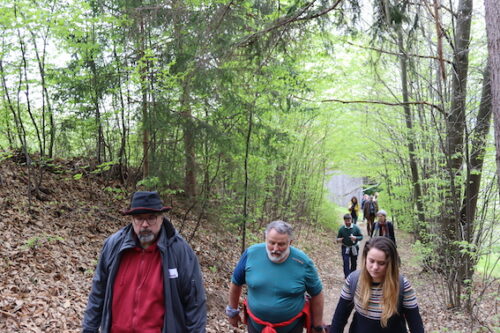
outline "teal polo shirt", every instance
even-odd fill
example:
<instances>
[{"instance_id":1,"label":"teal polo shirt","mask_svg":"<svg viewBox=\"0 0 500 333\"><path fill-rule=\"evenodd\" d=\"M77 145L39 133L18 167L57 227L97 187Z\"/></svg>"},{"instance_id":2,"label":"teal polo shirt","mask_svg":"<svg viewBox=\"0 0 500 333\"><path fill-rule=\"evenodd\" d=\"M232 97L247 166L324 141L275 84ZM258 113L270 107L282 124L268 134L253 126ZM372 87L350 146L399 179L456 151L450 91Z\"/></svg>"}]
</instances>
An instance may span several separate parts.
<instances>
[{"instance_id":1,"label":"teal polo shirt","mask_svg":"<svg viewBox=\"0 0 500 333\"><path fill-rule=\"evenodd\" d=\"M237 285L247 284L248 294L247 300L251 311L260 319L273 323L284 322L298 314L303 308L305 300L304 295L305 291L312 296L318 295L322 290L322 284L312 260L302 251L294 247L290 247L290 255L283 263L274 263L268 258L265 242L251 246L244 252L233 273L232 282ZM286 328L278 328L277 333L286 332ZM254 323L257 329L260 326Z\"/></svg>"}]
</instances>

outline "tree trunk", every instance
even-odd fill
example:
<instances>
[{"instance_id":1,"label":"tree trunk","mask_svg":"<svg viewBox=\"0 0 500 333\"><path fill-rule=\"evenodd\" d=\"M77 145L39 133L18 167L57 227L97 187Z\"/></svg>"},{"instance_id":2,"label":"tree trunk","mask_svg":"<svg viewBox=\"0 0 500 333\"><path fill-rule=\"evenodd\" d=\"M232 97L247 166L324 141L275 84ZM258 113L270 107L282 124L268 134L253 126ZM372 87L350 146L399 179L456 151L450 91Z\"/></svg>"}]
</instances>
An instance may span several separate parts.
<instances>
[{"instance_id":1,"label":"tree trunk","mask_svg":"<svg viewBox=\"0 0 500 333\"><path fill-rule=\"evenodd\" d=\"M125 171L127 163L126 149L127 141L127 137L128 133L125 119L125 103L122 88L122 84L121 75L119 74L117 79L119 88L118 92L118 96L120 104L120 119L117 123L121 123L120 140L120 146L118 154L118 159L119 165L118 165L121 183L124 184L125 182ZM120 65L120 60L117 54L116 50L116 46L113 47L113 53L116 63ZM118 73L121 73L121 68L119 68Z\"/></svg>"},{"instance_id":2,"label":"tree trunk","mask_svg":"<svg viewBox=\"0 0 500 333\"><path fill-rule=\"evenodd\" d=\"M185 194L188 199L196 199L197 185L196 159L195 148L195 141L191 105L191 87L190 83L193 78L193 70L188 64L188 60L186 57L187 50L185 44L183 15L187 9L183 1L177 0L172 2L172 11L176 13L173 17L174 40L176 57L177 61L173 70L175 74L179 74L182 78L179 82L182 92L180 104L180 112L184 141L184 155L185 161L184 188Z\"/></svg>"},{"instance_id":3,"label":"tree trunk","mask_svg":"<svg viewBox=\"0 0 500 333\"><path fill-rule=\"evenodd\" d=\"M461 167L463 162L465 118L465 104L467 84L468 66L469 64L468 59L471 25L472 0L460 0L456 25L455 47L452 78L452 92L451 109L447 118L447 146L450 170L453 174L450 176L454 177Z\"/></svg>"},{"instance_id":4,"label":"tree trunk","mask_svg":"<svg viewBox=\"0 0 500 333\"><path fill-rule=\"evenodd\" d=\"M461 240L461 190L456 177L460 174L464 157L464 134L466 119L465 115L467 86L469 44L470 40L472 5L472 0L460 0L459 3L455 30L453 71L452 76L452 91L451 108L446 119L447 132L446 143L446 149L449 183L444 202L446 206L441 228L445 241L442 255L449 260L448 265L444 268L448 276L448 286L454 291L449 296L451 305L461 307L461 296L464 270L460 250L455 242Z\"/></svg>"},{"instance_id":5,"label":"tree trunk","mask_svg":"<svg viewBox=\"0 0 500 333\"><path fill-rule=\"evenodd\" d=\"M415 235L416 239L421 240L422 238L420 226L424 223L425 219L424 213L424 209L422 201L422 192L420 182L415 148L414 141L415 141L411 110L409 103L408 105L409 100L407 72L408 58L404 47L402 31L399 25L397 29L398 47L401 54L400 59L401 80L402 88L402 96L403 98L406 127L408 131L407 140L408 151L414 196L418 219L417 223L415 225Z\"/></svg>"},{"instance_id":6,"label":"tree trunk","mask_svg":"<svg viewBox=\"0 0 500 333\"><path fill-rule=\"evenodd\" d=\"M96 153L97 163L102 163L105 158L105 150L104 137L102 123L100 105L99 106L100 98L100 93L98 83L98 76L96 64L92 55L92 59L90 61L90 65L92 73L92 78L93 92L92 101L94 105L95 115L95 120L97 128Z\"/></svg>"},{"instance_id":7,"label":"tree trunk","mask_svg":"<svg viewBox=\"0 0 500 333\"><path fill-rule=\"evenodd\" d=\"M44 151L40 131L36 121L35 116L31 108L30 93L30 88L28 76L29 69L28 64L26 57L26 46L24 42L19 29L18 30L18 34L20 45L21 57L22 61L22 65L24 77L25 92L26 100L26 109L33 125L37 137L39 149L40 156L44 156ZM26 150L29 147L25 146ZM20 80L21 83L21 77Z\"/></svg>"},{"instance_id":8,"label":"tree trunk","mask_svg":"<svg viewBox=\"0 0 500 333\"><path fill-rule=\"evenodd\" d=\"M143 147L143 178L149 177L149 146L150 145L149 140L149 121L148 112L147 93L143 83L141 83L142 87L142 99L141 103L143 126L142 131L143 129L143 139L142 143Z\"/></svg>"},{"instance_id":9,"label":"tree trunk","mask_svg":"<svg viewBox=\"0 0 500 333\"><path fill-rule=\"evenodd\" d=\"M189 101L189 84L186 79L184 83L183 88L183 93L181 109L181 115L183 119L184 142L185 162L185 178L184 187L186 196L191 199L195 198L196 194L196 170L195 147L195 143L193 129L193 124L190 104Z\"/></svg>"},{"instance_id":10,"label":"tree trunk","mask_svg":"<svg viewBox=\"0 0 500 333\"><path fill-rule=\"evenodd\" d=\"M497 177L498 185L498 189L500 192L500 93L500 23L499 19L500 15L500 2L497 0L485 0L484 2L487 37L488 41L489 61L491 73L491 90L496 93L492 93L492 106L494 122L494 131L496 151Z\"/></svg>"},{"instance_id":11,"label":"tree trunk","mask_svg":"<svg viewBox=\"0 0 500 333\"><path fill-rule=\"evenodd\" d=\"M471 242L473 238L473 232L471 227L475 217L476 210L481 178L487 137L489 130L492 111L491 103L492 97L492 93L490 81L490 70L488 65L485 69L481 102L476 121L476 127L472 134L472 139L471 150L464 201L462 209L462 215L466 224L466 228L464 228L464 239Z\"/></svg>"},{"instance_id":12,"label":"tree trunk","mask_svg":"<svg viewBox=\"0 0 500 333\"><path fill-rule=\"evenodd\" d=\"M149 148L150 144L149 139L150 134L149 131L150 123L149 125L148 107L147 78L147 67L144 63L141 70L141 94L142 98L141 103L142 114L143 130L143 178L149 177L150 170L149 163ZM145 55L145 38L144 19L141 15L140 22L140 48L139 53L140 57L140 61L145 61L144 57Z\"/></svg>"},{"instance_id":13,"label":"tree trunk","mask_svg":"<svg viewBox=\"0 0 500 333\"><path fill-rule=\"evenodd\" d=\"M9 92L7 83L6 76L3 66L3 62L0 57L0 75L2 79L2 85L4 92L4 98L6 102L8 108L11 112L14 120L17 136L23 150L24 152L26 149L27 144L26 139L26 132L24 124L20 113L19 106L15 109L14 105ZM19 80L19 85L18 90L20 89L21 83L21 77Z\"/></svg>"},{"instance_id":14,"label":"tree trunk","mask_svg":"<svg viewBox=\"0 0 500 333\"><path fill-rule=\"evenodd\" d=\"M477 204L480 188L482 172L486 143L489 130L492 112L491 103L491 95L490 72L489 66L486 66L483 79L483 85L481 102L476 122L476 126L472 133L470 156L468 163L465 191L462 207L461 215L462 227L461 229L463 233L462 239L470 244L479 245L474 242L475 229L474 224ZM472 281L474 271L474 267L477 261L474 253L464 252L462 262L466 281ZM467 303L467 308L471 311L471 296L468 292Z\"/></svg>"},{"instance_id":15,"label":"tree trunk","mask_svg":"<svg viewBox=\"0 0 500 333\"><path fill-rule=\"evenodd\" d=\"M253 127L253 112L254 104L250 108L248 118L248 128L247 132L245 148L244 171L245 175L244 190L243 215L242 224L241 229L242 227L242 244L241 253L245 252L246 244L246 227L248 215L248 185L249 181L248 172L248 163L250 147L251 136Z\"/></svg>"}]
</instances>

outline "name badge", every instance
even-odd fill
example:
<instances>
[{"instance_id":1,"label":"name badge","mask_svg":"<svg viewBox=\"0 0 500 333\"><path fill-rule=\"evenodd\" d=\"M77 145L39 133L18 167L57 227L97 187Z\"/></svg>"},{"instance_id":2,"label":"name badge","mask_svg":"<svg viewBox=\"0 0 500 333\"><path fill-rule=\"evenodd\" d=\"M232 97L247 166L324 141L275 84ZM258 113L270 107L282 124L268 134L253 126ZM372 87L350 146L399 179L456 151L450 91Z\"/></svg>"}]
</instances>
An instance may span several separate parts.
<instances>
[{"instance_id":1,"label":"name badge","mask_svg":"<svg viewBox=\"0 0 500 333\"><path fill-rule=\"evenodd\" d=\"M169 277L170 279L177 278L178 276L178 272L176 268L172 268L174 269L169 269Z\"/></svg>"}]
</instances>

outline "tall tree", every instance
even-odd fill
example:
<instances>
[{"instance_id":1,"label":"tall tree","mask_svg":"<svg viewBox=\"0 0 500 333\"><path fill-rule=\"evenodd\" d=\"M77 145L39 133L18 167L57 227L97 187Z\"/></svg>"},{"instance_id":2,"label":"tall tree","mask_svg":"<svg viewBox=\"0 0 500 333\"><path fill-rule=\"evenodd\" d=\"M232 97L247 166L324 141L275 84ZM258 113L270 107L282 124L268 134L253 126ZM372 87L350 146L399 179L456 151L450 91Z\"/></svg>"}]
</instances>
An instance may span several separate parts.
<instances>
[{"instance_id":1,"label":"tall tree","mask_svg":"<svg viewBox=\"0 0 500 333\"><path fill-rule=\"evenodd\" d=\"M475 127L470 133L471 138L465 137L470 143L469 153L466 154L466 163L467 167L465 179L465 185L463 201L461 211L461 238L469 244L474 251L469 252L465 251L461 262L463 279L465 281L472 281L475 268L479 258L476 254L481 245L479 236L483 233L478 223L475 223L476 219L477 204L479 197L487 139L490 127L492 111L491 102L492 96L489 65L487 65L484 71L481 101L475 123ZM467 308L472 312L471 293L467 292Z\"/></svg>"},{"instance_id":2,"label":"tall tree","mask_svg":"<svg viewBox=\"0 0 500 333\"><path fill-rule=\"evenodd\" d=\"M401 77L402 97L406 128L408 132L407 137L407 142L411 175L414 195L414 199L418 220L415 224L415 234L417 239L421 240L422 238L421 226L425 221L423 202L422 192L416 153L414 129L413 124L413 117L409 100L410 102L408 87L408 56L404 46L403 31L402 33L401 22L397 22L396 25L397 43L400 54L400 67Z\"/></svg>"},{"instance_id":3,"label":"tall tree","mask_svg":"<svg viewBox=\"0 0 500 333\"><path fill-rule=\"evenodd\" d=\"M496 152L497 174L498 188L500 193L500 92L500 23L499 19L500 15L500 2L495 0L484 0L487 37L488 41L488 47L491 76L491 89L494 93L492 95L492 107L493 111Z\"/></svg>"},{"instance_id":4,"label":"tall tree","mask_svg":"<svg viewBox=\"0 0 500 333\"><path fill-rule=\"evenodd\" d=\"M448 178L448 188L445 192L445 200L447 204L444 216L441 223L442 231L445 236L442 255L454 259L449 261L447 266L450 290L455 291L449 293L451 305L461 306L461 294L464 277L463 272L463 263L460 252L455 242L462 240L460 227L463 223L461 213L461 187L457 177L462 171L462 166L464 159L464 136L466 120L466 104L470 38L472 15L472 0L460 0L458 4L453 45L454 49L453 55L452 84L452 92L450 109L446 116L446 158Z\"/></svg>"}]
</instances>

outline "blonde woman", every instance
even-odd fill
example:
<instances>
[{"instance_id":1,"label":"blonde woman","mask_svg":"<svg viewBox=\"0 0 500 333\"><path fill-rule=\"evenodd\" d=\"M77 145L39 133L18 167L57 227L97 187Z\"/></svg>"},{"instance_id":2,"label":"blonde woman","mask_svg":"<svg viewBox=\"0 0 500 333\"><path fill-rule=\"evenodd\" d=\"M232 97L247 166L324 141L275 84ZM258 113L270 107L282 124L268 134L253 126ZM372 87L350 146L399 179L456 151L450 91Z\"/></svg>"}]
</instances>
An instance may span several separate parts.
<instances>
[{"instance_id":1,"label":"blonde woman","mask_svg":"<svg viewBox=\"0 0 500 333\"><path fill-rule=\"evenodd\" d=\"M339 301L332 320L332 324L329 333L342 333L353 308L355 312L348 333L380 333L384 332L395 333L408 333L407 324L411 333L424 333L424 328L417 304L415 292L408 280L399 274L400 260L394 242L386 237L374 237L366 243L363 251L362 266L361 270L351 273L344 283Z\"/></svg>"}]
</instances>

